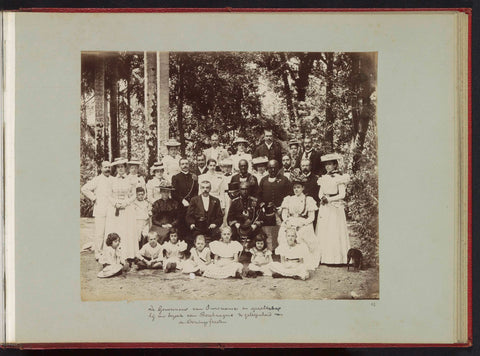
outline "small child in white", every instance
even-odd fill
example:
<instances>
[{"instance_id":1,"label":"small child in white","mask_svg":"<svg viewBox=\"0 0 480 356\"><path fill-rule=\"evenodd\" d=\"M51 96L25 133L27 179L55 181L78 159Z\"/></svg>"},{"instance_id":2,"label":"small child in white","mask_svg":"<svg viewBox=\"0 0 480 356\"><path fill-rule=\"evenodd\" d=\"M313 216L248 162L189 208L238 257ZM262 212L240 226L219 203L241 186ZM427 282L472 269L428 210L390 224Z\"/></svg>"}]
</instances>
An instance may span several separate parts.
<instances>
[{"instance_id":1,"label":"small child in white","mask_svg":"<svg viewBox=\"0 0 480 356\"><path fill-rule=\"evenodd\" d=\"M120 236L116 233L110 233L107 237L106 242L106 246L103 251L99 257L99 263L102 264L103 268L97 275L97 277L102 278L106 278L115 276L121 274L123 271L128 269L128 264L125 262L120 245Z\"/></svg>"},{"instance_id":2,"label":"small child in white","mask_svg":"<svg viewBox=\"0 0 480 356\"><path fill-rule=\"evenodd\" d=\"M206 240L204 235L198 235L195 239L195 246L190 249L190 258L183 262L182 273L194 273L197 275L202 275L206 268L211 262L211 253L210 249L206 245Z\"/></svg>"},{"instance_id":3,"label":"small child in white","mask_svg":"<svg viewBox=\"0 0 480 356\"><path fill-rule=\"evenodd\" d=\"M182 269L181 263L184 256L184 252L187 248L187 244L183 241L179 239L178 235L178 231L174 228L170 229L168 236L169 241L164 242L162 246L164 255L165 256L164 263L164 269L165 273L173 272L177 269Z\"/></svg>"},{"instance_id":4,"label":"small child in white","mask_svg":"<svg viewBox=\"0 0 480 356\"><path fill-rule=\"evenodd\" d=\"M247 277L255 278L262 275L268 276L272 275L271 271L269 267L270 263L272 263L272 252L267 248L266 241L266 236L261 233L256 236L254 240L255 246L248 251L252 254L251 258L251 262L248 266Z\"/></svg>"},{"instance_id":5,"label":"small child in white","mask_svg":"<svg viewBox=\"0 0 480 356\"><path fill-rule=\"evenodd\" d=\"M158 234L152 231L148 235L148 243L145 244L136 255L137 259L136 262L137 266L137 270L146 268L151 269L158 269L162 268L163 254L163 248L158 242Z\"/></svg>"},{"instance_id":6,"label":"small child in white","mask_svg":"<svg viewBox=\"0 0 480 356\"><path fill-rule=\"evenodd\" d=\"M150 218L152 214L152 207L150 203L145 199L145 190L141 187L136 187L136 199L132 204L135 210L136 222L136 232L140 247L146 243L146 238L148 234L150 227Z\"/></svg>"},{"instance_id":7,"label":"small child in white","mask_svg":"<svg viewBox=\"0 0 480 356\"><path fill-rule=\"evenodd\" d=\"M305 281L309 276L306 264L304 263L305 259L309 252L307 246L302 243L298 244L296 241L296 228L287 228L286 233L286 244L279 245L275 251L279 255L281 256L281 262L272 262L269 266L272 272L272 276L275 278L284 277L292 277L295 279L299 278Z\"/></svg>"},{"instance_id":8,"label":"small child in white","mask_svg":"<svg viewBox=\"0 0 480 356\"><path fill-rule=\"evenodd\" d=\"M221 241L212 241L209 246L214 256L214 262L208 265L203 275L204 277L220 279L232 277L242 279L241 272L242 274L243 265L238 261L240 252L243 251L243 246L237 241L231 241L232 231L230 227L226 226L221 229Z\"/></svg>"}]
</instances>

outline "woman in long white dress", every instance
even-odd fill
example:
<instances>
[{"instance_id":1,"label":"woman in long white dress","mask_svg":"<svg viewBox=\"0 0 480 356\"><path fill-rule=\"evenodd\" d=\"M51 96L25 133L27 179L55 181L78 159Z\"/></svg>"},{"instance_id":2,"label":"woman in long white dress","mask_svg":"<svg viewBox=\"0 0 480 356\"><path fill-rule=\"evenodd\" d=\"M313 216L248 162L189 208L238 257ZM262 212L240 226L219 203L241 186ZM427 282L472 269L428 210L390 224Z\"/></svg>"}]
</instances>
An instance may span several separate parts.
<instances>
[{"instance_id":1,"label":"woman in long white dress","mask_svg":"<svg viewBox=\"0 0 480 356\"><path fill-rule=\"evenodd\" d=\"M117 233L120 237L120 246L125 259L134 259L136 254L139 250L138 239L136 235L136 219L135 210L132 204L136 198L136 185L126 175L126 168L127 160L122 158L117 158L111 165L116 167L117 174L112 179L111 191L109 197L109 206L107 210L105 229L105 241L109 233Z\"/></svg>"},{"instance_id":2,"label":"woman in long white dress","mask_svg":"<svg viewBox=\"0 0 480 356\"><path fill-rule=\"evenodd\" d=\"M224 176L220 173L216 171L217 163L215 159L209 159L207 162L207 172L199 176L198 180L200 183L204 181L209 181L211 185L211 190L209 194L219 199L221 208L225 210L225 189Z\"/></svg>"},{"instance_id":3,"label":"woman in long white dress","mask_svg":"<svg viewBox=\"0 0 480 356\"><path fill-rule=\"evenodd\" d=\"M305 180L301 175L296 174L292 174L291 179L292 179L294 195L285 197L281 205L282 213L282 223L279 230L278 237L279 246L287 244L286 235L287 228L294 228L297 232L297 243L306 245L308 249L308 253L305 257L305 264L309 270L313 270L318 267L320 260L320 248L319 241L314 231L313 223L315 215L315 211L318 210L315 200L311 197L307 196L303 193Z\"/></svg>"},{"instance_id":4,"label":"woman in long white dress","mask_svg":"<svg viewBox=\"0 0 480 356\"><path fill-rule=\"evenodd\" d=\"M338 171L338 162L342 157L338 154L329 154L321 157L321 161L324 163L327 173L319 178L318 183L320 186L319 192L320 204L317 221L316 234L318 236L320 244L320 262L323 264L347 264L347 254L350 247L350 243L348 233L344 206L345 206L344 200L346 191L346 185L350 179L349 174L343 174Z\"/></svg>"}]
</instances>

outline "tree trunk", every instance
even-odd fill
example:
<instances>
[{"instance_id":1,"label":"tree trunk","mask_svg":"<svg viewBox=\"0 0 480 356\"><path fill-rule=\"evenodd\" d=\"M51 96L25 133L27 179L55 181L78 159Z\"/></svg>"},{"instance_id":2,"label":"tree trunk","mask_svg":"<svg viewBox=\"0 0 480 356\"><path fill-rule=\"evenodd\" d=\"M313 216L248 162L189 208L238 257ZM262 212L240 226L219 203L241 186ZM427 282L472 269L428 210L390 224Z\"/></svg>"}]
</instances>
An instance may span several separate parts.
<instances>
[{"instance_id":1,"label":"tree trunk","mask_svg":"<svg viewBox=\"0 0 480 356\"><path fill-rule=\"evenodd\" d=\"M185 155L185 136L183 120L183 112L184 90L183 75L184 67L183 60L180 54L178 61L178 82L177 105L177 119L179 136L182 157Z\"/></svg>"},{"instance_id":2,"label":"tree trunk","mask_svg":"<svg viewBox=\"0 0 480 356\"><path fill-rule=\"evenodd\" d=\"M169 90L170 92L169 83L169 52L157 52L157 101L158 105L157 116L157 146L158 150L157 155L159 159L166 151L165 143L169 138Z\"/></svg>"},{"instance_id":3,"label":"tree trunk","mask_svg":"<svg viewBox=\"0 0 480 356\"><path fill-rule=\"evenodd\" d=\"M156 52L145 52L144 56L145 86L145 123L147 133L146 136L146 146L147 166L151 167L156 160L157 154L157 133L156 124L157 114L156 91L157 91L156 84L157 79L156 56Z\"/></svg>"},{"instance_id":4,"label":"tree trunk","mask_svg":"<svg viewBox=\"0 0 480 356\"><path fill-rule=\"evenodd\" d=\"M371 101L370 96L375 91L376 61L376 53L368 53L366 54L353 54L352 84L354 93L356 93L352 110L352 125L353 129L351 149L352 163L352 172L355 173L360 167L365 140L370 121L375 115L374 105Z\"/></svg>"},{"instance_id":5,"label":"tree trunk","mask_svg":"<svg viewBox=\"0 0 480 356\"><path fill-rule=\"evenodd\" d=\"M298 77L295 81L295 84L297 92L297 101L305 101L306 97L306 93L309 82L309 76L312 70L314 61L314 53L305 53L299 55L300 62L298 72Z\"/></svg>"},{"instance_id":6,"label":"tree trunk","mask_svg":"<svg viewBox=\"0 0 480 356\"><path fill-rule=\"evenodd\" d=\"M131 135L132 137L131 130L131 86L130 77L127 81L126 94L127 98L126 122L127 120L127 156L128 160L132 160L131 153Z\"/></svg>"},{"instance_id":7,"label":"tree trunk","mask_svg":"<svg viewBox=\"0 0 480 356\"><path fill-rule=\"evenodd\" d=\"M95 64L94 93L95 97L95 140L96 144L95 147L95 160L98 167L100 167L102 161L106 159L104 148L104 131L105 113L104 109L105 101L105 65L103 57L99 56L96 61Z\"/></svg>"},{"instance_id":8,"label":"tree trunk","mask_svg":"<svg viewBox=\"0 0 480 356\"><path fill-rule=\"evenodd\" d=\"M326 121L325 136L326 149L333 152L334 146L334 123L335 119L333 109L334 98L333 93L333 84L334 80L333 75L333 68L334 60L332 51L325 53L326 71L325 79L326 83L326 102L325 117Z\"/></svg>"},{"instance_id":9,"label":"tree trunk","mask_svg":"<svg viewBox=\"0 0 480 356\"><path fill-rule=\"evenodd\" d=\"M290 125L292 126L296 125L296 118L293 100L293 96L291 88L289 83L287 70L285 69L286 70L282 70L282 78L284 86L284 92L286 100L288 114L289 114Z\"/></svg>"},{"instance_id":10,"label":"tree trunk","mask_svg":"<svg viewBox=\"0 0 480 356\"><path fill-rule=\"evenodd\" d=\"M110 136L112 155L113 159L120 157L120 148L118 130L119 126L118 121L118 69L116 63L113 63L112 67L110 87Z\"/></svg>"}]
</instances>

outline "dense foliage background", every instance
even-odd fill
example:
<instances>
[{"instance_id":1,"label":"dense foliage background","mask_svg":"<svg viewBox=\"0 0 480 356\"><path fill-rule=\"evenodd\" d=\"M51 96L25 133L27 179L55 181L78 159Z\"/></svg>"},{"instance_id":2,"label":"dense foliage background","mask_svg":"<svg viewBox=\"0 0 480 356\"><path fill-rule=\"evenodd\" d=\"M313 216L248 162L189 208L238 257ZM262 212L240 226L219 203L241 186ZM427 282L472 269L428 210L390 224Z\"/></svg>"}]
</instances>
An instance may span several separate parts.
<instances>
[{"instance_id":1,"label":"dense foliage background","mask_svg":"<svg viewBox=\"0 0 480 356\"><path fill-rule=\"evenodd\" d=\"M347 195L347 214L354 233L359 234L361 243L359 247L365 255L367 264L378 265L378 192L376 114L376 53L248 52L172 52L167 56L169 97L168 118L168 136L177 138L182 144L182 153L191 158L195 153L208 146L208 139L213 132L219 133L221 143L229 149L236 136L246 137L251 152L260 141L263 129L269 127L287 150L286 142L292 137L301 138L317 129L317 139L324 152L338 152L344 156L343 170L352 176ZM158 71L155 52L84 52L82 56L81 137L81 185L97 174L100 162L121 156L142 161L141 170L146 173L153 162L161 157L162 147L157 147L157 121L163 119L158 110L156 76ZM91 216L91 203L82 195L81 202L81 216Z\"/></svg>"}]
</instances>

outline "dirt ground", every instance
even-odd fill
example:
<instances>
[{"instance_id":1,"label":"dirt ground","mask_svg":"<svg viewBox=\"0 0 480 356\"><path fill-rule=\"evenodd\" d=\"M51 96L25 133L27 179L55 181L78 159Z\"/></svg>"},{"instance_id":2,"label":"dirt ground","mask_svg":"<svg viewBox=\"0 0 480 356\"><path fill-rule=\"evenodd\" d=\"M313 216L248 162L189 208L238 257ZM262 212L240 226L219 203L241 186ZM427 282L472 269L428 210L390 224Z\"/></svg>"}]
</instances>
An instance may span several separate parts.
<instances>
[{"instance_id":1,"label":"dirt ground","mask_svg":"<svg viewBox=\"0 0 480 356\"><path fill-rule=\"evenodd\" d=\"M200 277L191 278L187 275L179 272L166 274L161 270L146 270L136 271L132 269L120 276L103 279L96 276L102 267L95 261L93 252L81 252L81 282L82 300L209 300L219 299L232 300L252 299L250 300L288 299L379 299L379 273L378 268L372 268L359 271L347 271L347 267L340 267L320 266L306 281L283 278L262 277L252 278L216 280ZM80 247L86 242L93 232L93 218L81 218L81 236ZM351 244L355 247L359 241L351 235Z\"/></svg>"}]
</instances>

